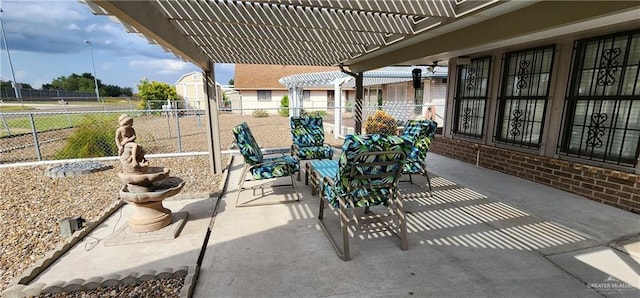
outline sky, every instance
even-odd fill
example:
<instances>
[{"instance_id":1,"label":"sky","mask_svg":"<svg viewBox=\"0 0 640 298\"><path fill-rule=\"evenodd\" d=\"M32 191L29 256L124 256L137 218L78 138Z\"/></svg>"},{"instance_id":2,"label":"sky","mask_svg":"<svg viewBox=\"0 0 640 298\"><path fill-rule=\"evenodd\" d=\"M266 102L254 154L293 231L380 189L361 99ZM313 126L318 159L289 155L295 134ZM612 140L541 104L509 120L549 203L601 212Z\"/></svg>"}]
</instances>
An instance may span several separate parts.
<instances>
[{"instance_id":1,"label":"sky","mask_svg":"<svg viewBox=\"0 0 640 298\"><path fill-rule=\"evenodd\" d=\"M157 45L149 44L146 39L136 34L127 33L122 25L105 16L94 15L88 6L75 0L0 0L1 16L9 52L3 39L0 39L0 79L4 81L13 81L8 55L10 54L16 81L29 84L36 89L58 77L86 73L93 73L92 50L96 76L102 83L132 88L136 92L136 85L144 78L174 85L183 75L192 71L202 71L191 62L185 62ZM215 64L215 79L224 86L233 78L235 69L234 64ZM85 40L90 41L90 46Z\"/></svg>"}]
</instances>

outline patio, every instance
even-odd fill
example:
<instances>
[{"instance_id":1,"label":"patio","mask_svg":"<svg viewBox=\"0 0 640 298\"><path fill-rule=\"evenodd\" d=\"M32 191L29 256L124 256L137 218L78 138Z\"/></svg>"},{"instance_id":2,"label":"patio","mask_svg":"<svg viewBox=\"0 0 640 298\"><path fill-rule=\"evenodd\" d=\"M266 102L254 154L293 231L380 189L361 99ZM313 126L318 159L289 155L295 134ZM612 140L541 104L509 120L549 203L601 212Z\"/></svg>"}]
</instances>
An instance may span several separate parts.
<instances>
[{"instance_id":1,"label":"patio","mask_svg":"<svg viewBox=\"0 0 640 298\"><path fill-rule=\"evenodd\" d=\"M50 285L59 280L66 281L118 274L122 277L132 272L144 273L194 265L202 257L197 282L193 287L193 297L307 297L330 296L354 297L375 296L505 296L516 297L617 296L638 296L640 285L640 270L638 244L638 215L591 201L544 186L430 153L428 157L435 196L429 197L424 189L408 183L401 183L408 213L409 250L401 252L398 238L382 233L368 235L357 231L351 239L351 261L345 262L339 259L317 223L318 199L302 181L298 185L302 198L301 203L236 208L237 183L242 167L242 156L236 155L230 168L226 193L221 196L216 214L210 218L216 198L170 201L166 204L174 211L190 211L189 220L178 239L107 247L100 243L90 252L78 244L30 284L40 282ZM125 206L122 214L115 213L90 235L103 238L117 225L124 225L128 210ZM291 188L284 187L265 199L278 200L291 195ZM338 217L326 212L325 217L337 231L339 227ZM135 260L131 258L131 251L142 252ZM249 199L252 191L243 191L243 199ZM418 178L415 184L426 183Z\"/></svg>"},{"instance_id":2,"label":"patio","mask_svg":"<svg viewBox=\"0 0 640 298\"><path fill-rule=\"evenodd\" d=\"M316 221L318 205L318 196L311 196L309 188L299 185L303 198L301 203L236 209L229 201L237 194L234 186L242 161L237 158L231 170L229 188L215 221L201 270L194 297L333 296L476 296L561 297L565 296L638 295L640 265L637 259L608 246L614 240L637 233L638 216L530 182L432 154L428 158L431 171L438 177L432 178L435 196L429 197L424 190L408 183L401 183L408 212L409 251L400 251L399 239L385 234L366 235L358 232L351 238L352 261L344 262L338 258ZM610 283L611 278L636 288L590 290L588 284ZM327 219L335 219L336 236L339 225L337 216L325 215Z\"/></svg>"}]
</instances>

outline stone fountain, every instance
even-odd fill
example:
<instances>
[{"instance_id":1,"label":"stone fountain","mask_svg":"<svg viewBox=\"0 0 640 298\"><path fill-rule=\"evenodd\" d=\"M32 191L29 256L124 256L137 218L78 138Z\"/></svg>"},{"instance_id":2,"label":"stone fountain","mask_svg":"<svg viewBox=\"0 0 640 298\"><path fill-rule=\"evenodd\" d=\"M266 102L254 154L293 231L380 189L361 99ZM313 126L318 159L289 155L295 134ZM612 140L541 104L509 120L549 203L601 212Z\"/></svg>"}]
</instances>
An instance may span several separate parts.
<instances>
[{"instance_id":1,"label":"stone fountain","mask_svg":"<svg viewBox=\"0 0 640 298\"><path fill-rule=\"evenodd\" d=\"M117 175L125 185L119 191L120 198L136 207L128 222L128 231L135 233L144 233L157 231L173 223L173 216L171 211L163 206L163 200L179 193L185 184L183 180L177 177L169 177L169 169L162 167L150 167L148 162L145 158L145 153L142 147L134 142L136 137L133 127L133 118L123 113L119 118L120 127L116 131L116 143L123 171ZM187 214L181 214L184 219Z\"/></svg>"}]
</instances>

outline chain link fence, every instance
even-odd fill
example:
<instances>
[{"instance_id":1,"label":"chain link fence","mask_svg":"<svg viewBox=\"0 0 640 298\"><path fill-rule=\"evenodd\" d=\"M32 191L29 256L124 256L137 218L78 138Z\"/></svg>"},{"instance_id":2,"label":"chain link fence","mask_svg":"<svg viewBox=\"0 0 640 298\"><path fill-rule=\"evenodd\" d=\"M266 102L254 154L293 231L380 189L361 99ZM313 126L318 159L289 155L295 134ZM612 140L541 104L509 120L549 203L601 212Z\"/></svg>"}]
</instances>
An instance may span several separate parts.
<instances>
[{"instance_id":1,"label":"chain link fence","mask_svg":"<svg viewBox=\"0 0 640 298\"><path fill-rule=\"evenodd\" d=\"M186 152L208 152L208 141L205 111L198 109L180 109L175 106L167 107L163 110L134 110L75 112L70 111L54 112L32 112L0 113L0 164L48 160L67 159L71 150L102 150L101 156L116 156L115 145L115 131L118 127L118 116L123 113L133 117L136 134L136 142L142 146L147 154L181 153ZM234 138L231 131L232 127L246 121L263 148L287 148L291 146L288 115L292 112L287 108L250 108L242 109L219 110L218 128L220 136L220 150L227 150L233 147ZM442 127L444 123L444 106L426 105L404 105L392 103L384 103L379 106L362 106L362 133L366 133L367 119L372 118L376 111L386 111L391 117L382 119L384 127L401 128L409 119L425 119L425 116L431 117ZM342 144L341 136L355 132L355 107L342 108L341 118L336 119L337 108L314 108L301 109L300 114L321 116L325 125L326 142L336 147ZM88 144L93 144L99 149L91 149ZM76 147L70 146L75 143Z\"/></svg>"},{"instance_id":2,"label":"chain link fence","mask_svg":"<svg viewBox=\"0 0 640 298\"><path fill-rule=\"evenodd\" d=\"M191 152L198 152L207 151L206 134L205 118L201 110L173 110L169 111L147 110L128 110L126 111L69 112L9 113L0 113L0 164L34 161L64 159L68 158L69 148L77 148L74 150L97 150L88 148L91 144L109 156L116 156L118 151L112 151L115 146L115 131L118 127L118 117L122 114L128 114L134 118L134 128L136 132L136 142L142 146L147 154ZM78 143L75 147L71 146L73 142Z\"/></svg>"},{"instance_id":3,"label":"chain link fence","mask_svg":"<svg viewBox=\"0 0 640 298\"><path fill-rule=\"evenodd\" d=\"M22 88L17 91L20 94L21 100L25 102L56 99L63 99L67 101L85 101L88 99L96 99L96 94L92 92L65 91L63 90L41 90ZM13 88L0 88L0 100L16 101L16 90Z\"/></svg>"}]
</instances>

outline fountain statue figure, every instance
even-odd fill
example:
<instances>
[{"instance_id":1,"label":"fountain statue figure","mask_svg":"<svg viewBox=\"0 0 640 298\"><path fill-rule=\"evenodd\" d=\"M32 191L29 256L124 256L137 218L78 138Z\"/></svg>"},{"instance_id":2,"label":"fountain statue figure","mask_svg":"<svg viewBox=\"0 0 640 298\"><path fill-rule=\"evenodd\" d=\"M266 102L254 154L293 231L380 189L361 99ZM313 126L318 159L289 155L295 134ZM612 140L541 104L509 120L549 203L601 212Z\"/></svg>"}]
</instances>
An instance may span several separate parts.
<instances>
[{"instance_id":1,"label":"fountain statue figure","mask_svg":"<svg viewBox=\"0 0 640 298\"><path fill-rule=\"evenodd\" d=\"M172 212L163 206L162 201L179 193L184 185L184 181L177 177L169 177L169 169L162 167L151 167L145 157L145 151L139 144L135 143L136 135L133 126L133 118L123 113L118 119L120 126L116 131L115 141L118 148L122 170L118 175L124 184L119 193L121 198L125 201L132 204L136 209L128 222L128 227L131 232L138 233L156 231L172 223Z\"/></svg>"}]
</instances>

